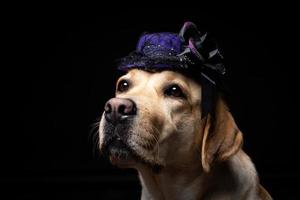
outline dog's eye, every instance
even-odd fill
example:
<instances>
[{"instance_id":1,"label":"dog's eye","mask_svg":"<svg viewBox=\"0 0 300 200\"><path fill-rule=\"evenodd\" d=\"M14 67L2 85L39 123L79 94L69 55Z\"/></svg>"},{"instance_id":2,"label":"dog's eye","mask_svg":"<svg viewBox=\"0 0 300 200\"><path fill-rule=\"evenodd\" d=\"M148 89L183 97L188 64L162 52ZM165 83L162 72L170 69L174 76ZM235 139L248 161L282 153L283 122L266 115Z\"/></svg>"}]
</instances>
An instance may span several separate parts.
<instances>
[{"instance_id":1,"label":"dog's eye","mask_svg":"<svg viewBox=\"0 0 300 200\"><path fill-rule=\"evenodd\" d=\"M128 90L129 86L129 82L126 80L122 80L118 83L117 90L119 92L124 92Z\"/></svg>"},{"instance_id":2,"label":"dog's eye","mask_svg":"<svg viewBox=\"0 0 300 200\"><path fill-rule=\"evenodd\" d=\"M168 87L167 88L164 92L164 93L166 96L177 97L185 97L184 93L183 93L181 88L178 85L174 84Z\"/></svg>"}]
</instances>

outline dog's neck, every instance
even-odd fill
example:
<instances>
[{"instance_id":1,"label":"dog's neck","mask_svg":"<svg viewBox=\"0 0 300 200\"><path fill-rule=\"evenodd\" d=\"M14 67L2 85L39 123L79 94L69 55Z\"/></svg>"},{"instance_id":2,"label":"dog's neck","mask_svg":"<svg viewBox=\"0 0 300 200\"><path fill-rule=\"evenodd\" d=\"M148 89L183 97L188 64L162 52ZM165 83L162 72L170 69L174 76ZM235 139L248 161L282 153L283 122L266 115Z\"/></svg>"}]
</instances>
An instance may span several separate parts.
<instances>
[{"instance_id":1,"label":"dog's neck","mask_svg":"<svg viewBox=\"0 0 300 200\"><path fill-rule=\"evenodd\" d=\"M240 152L230 158L230 159L215 166L209 173L205 173L200 165L190 164L184 165L184 167L179 168L165 167L158 173L155 172L149 167L142 165L137 168L142 185L142 200L147 200L151 199L156 200L166 200L173 199L171 200L188 199L201 199L205 196L209 199L219 199L220 195L223 197L232 197L234 193L238 197L239 197L251 188L253 189L257 188L257 180L256 171L248 156L242 151L238 151ZM210 191L214 191L214 193L208 192Z\"/></svg>"},{"instance_id":2,"label":"dog's neck","mask_svg":"<svg viewBox=\"0 0 300 200\"><path fill-rule=\"evenodd\" d=\"M186 165L182 168L165 167L160 171L158 173L153 171L152 169L146 166L142 166L138 168L139 176L143 187L142 192L142 200L155 199L155 200L180 199L193 199L201 196L202 190L198 185L202 185L203 177L202 169L200 164L196 168L194 164L188 166Z\"/></svg>"}]
</instances>

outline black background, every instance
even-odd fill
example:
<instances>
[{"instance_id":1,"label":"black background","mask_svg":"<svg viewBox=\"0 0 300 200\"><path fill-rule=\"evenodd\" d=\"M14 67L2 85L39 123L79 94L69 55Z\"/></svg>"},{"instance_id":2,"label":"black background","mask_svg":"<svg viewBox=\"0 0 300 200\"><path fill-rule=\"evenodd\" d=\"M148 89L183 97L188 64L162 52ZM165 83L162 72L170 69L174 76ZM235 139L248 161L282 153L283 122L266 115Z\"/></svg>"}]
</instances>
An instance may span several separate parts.
<instances>
[{"instance_id":1,"label":"black background","mask_svg":"<svg viewBox=\"0 0 300 200\"><path fill-rule=\"evenodd\" d=\"M218 10L196 6L192 8L147 8L115 10L106 8L89 10L79 7L75 8L44 5L37 9L31 6L9 12L4 19L3 31L5 35L2 39L6 44L3 56L7 62L3 65L2 92L4 101L2 115L5 119L1 130L1 171L0 175L1 193L7 199L138 199L140 192L140 186L134 170L120 170L111 166L106 159L100 157L94 147L91 126L100 117L104 103L113 95L115 81L117 77L115 69L115 60L133 50L138 38L143 31L156 32L163 31L178 32L185 21L194 21L200 29L207 31L215 37L224 53L232 95L231 109L240 128L244 134L244 149L252 158L257 168L262 183L275 199L296 199L300 174L298 160L298 102L295 97L298 92L296 68L298 67L296 37L297 18L292 10L282 7L275 10L270 7L258 9L246 7Z\"/></svg>"}]
</instances>

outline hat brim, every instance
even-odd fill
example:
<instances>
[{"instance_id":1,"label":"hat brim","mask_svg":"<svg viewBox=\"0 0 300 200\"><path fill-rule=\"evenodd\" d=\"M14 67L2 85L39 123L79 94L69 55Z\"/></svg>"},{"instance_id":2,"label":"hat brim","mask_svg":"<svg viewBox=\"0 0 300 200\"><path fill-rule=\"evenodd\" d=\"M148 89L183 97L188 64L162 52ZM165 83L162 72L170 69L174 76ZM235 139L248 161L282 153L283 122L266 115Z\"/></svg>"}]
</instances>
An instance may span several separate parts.
<instances>
[{"instance_id":1,"label":"hat brim","mask_svg":"<svg viewBox=\"0 0 300 200\"><path fill-rule=\"evenodd\" d=\"M121 61L118 65L118 69L123 71L127 71L133 68L148 69L156 69L160 70L169 69L181 69L186 68L188 67L188 63L187 63L182 60L177 56L155 56L151 57L141 54L134 52L127 56L121 59Z\"/></svg>"}]
</instances>

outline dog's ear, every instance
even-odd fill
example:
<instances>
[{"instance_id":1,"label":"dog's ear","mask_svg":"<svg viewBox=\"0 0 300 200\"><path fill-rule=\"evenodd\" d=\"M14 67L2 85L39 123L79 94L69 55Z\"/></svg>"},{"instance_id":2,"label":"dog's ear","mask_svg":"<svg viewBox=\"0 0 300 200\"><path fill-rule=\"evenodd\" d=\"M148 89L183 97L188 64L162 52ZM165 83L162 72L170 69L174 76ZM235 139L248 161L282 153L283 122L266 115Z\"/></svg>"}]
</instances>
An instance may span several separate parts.
<instances>
[{"instance_id":1,"label":"dog's ear","mask_svg":"<svg viewBox=\"0 0 300 200\"><path fill-rule=\"evenodd\" d=\"M204 171L208 172L210 170L211 166L214 162L223 161L227 159L234 154L242 147L243 137L241 132L238 128L236 124L223 99L219 98L216 103L215 111L214 115L208 114L208 116L203 119L203 132L201 152L201 160Z\"/></svg>"}]
</instances>

